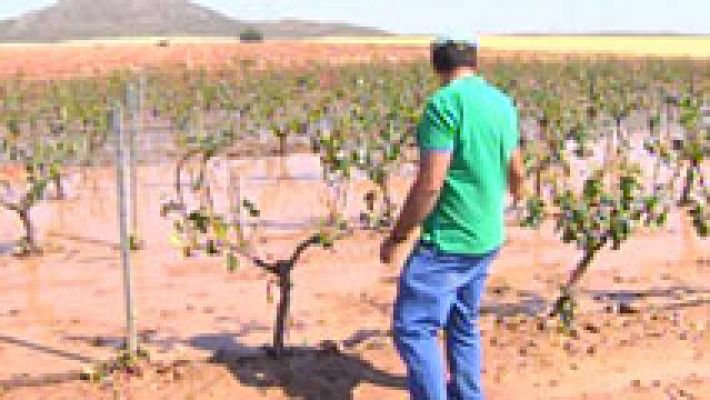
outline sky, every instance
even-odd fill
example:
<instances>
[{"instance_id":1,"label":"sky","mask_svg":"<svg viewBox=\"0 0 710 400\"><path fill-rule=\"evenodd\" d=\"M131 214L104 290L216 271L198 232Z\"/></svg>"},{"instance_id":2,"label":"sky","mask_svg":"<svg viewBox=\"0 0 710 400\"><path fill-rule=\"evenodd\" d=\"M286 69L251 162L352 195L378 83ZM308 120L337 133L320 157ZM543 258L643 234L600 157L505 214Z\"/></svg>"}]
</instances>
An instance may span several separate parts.
<instances>
[{"instance_id":1,"label":"sky","mask_svg":"<svg viewBox=\"0 0 710 400\"><path fill-rule=\"evenodd\" d=\"M330 21L343 21L381 28L397 33L430 33L437 34L451 32L476 34L525 32L552 33L558 32L575 33L595 31L674 32L710 34L710 0L433 0L192 0L196 3L215 9L235 18L249 20L264 20L286 18L297 18ZM0 19L17 16L23 12L53 4L54 0L0 0Z\"/></svg>"}]
</instances>

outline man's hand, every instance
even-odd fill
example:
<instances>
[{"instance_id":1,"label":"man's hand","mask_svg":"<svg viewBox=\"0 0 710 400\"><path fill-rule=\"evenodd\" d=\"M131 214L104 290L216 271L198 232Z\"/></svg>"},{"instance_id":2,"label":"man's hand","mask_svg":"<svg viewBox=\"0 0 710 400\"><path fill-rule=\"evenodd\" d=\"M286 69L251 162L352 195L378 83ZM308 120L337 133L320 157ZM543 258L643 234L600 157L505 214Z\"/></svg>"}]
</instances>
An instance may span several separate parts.
<instances>
[{"instance_id":1,"label":"man's hand","mask_svg":"<svg viewBox=\"0 0 710 400\"><path fill-rule=\"evenodd\" d=\"M388 264L392 263L395 254L397 249L397 244L392 241L388 236L382 243L380 249L380 261L384 264Z\"/></svg>"},{"instance_id":2,"label":"man's hand","mask_svg":"<svg viewBox=\"0 0 710 400\"><path fill-rule=\"evenodd\" d=\"M434 208L438 199L440 191L444 183L452 157L451 152L445 151L423 153L417 177L406 199L401 213L391 235L382 243L380 251L380 258L383 263L391 263L396 254L400 244L406 242L406 238L419 226Z\"/></svg>"},{"instance_id":3,"label":"man's hand","mask_svg":"<svg viewBox=\"0 0 710 400\"><path fill-rule=\"evenodd\" d=\"M513 151L509 165L509 172L508 176L510 191L513 197L514 203L518 207L525 197L525 170L522 152L519 148Z\"/></svg>"},{"instance_id":4,"label":"man's hand","mask_svg":"<svg viewBox=\"0 0 710 400\"><path fill-rule=\"evenodd\" d=\"M396 255L400 245L405 241L396 239L389 235L382 243L380 249L380 261L384 264L388 264L392 263L394 258Z\"/></svg>"}]
</instances>

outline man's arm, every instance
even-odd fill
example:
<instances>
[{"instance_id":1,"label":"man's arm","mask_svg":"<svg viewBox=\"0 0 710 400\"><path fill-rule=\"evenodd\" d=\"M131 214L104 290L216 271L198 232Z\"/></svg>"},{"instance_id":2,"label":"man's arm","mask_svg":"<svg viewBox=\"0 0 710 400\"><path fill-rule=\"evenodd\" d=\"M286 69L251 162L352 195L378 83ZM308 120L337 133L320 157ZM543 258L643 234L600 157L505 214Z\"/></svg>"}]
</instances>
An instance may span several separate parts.
<instances>
[{"instance_id":1,"label":"man's arm","mask_svg":"<svg viewBox=\"0 0 710 400\"><path fill-rule=\"evenodd\" d=\"M382 262L389 263L392 257L392 249L385 249L385 247L393 247L405 241L414 229L423 223L425 219L433 210L438 200L440 191L444 183L451 161L451 151L428 151L422 157L418 174L410 190L400 215L390 236L385 242L381 256Z\"/></svg>"},{"instance_id":2,"label":"man's arm","mask_svg":"<svg viewBox=\"0 0 710 400\"><path fill-rule=\"evenodd\" d=\"M508 178L509 188L514 200L515 204L517 204L522 201L525 194L524 189L525 171L522 151L518 148L513 151L509 164Z\"/></svg>"}]
</instances>

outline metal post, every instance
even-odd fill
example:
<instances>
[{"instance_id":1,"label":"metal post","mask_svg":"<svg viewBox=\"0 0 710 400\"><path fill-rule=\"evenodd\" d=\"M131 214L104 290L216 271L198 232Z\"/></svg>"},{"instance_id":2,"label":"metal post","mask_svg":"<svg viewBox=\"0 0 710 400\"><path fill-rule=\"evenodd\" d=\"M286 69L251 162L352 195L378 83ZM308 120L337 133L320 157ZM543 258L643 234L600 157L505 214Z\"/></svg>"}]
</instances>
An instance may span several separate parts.
<instances>
[{"instance_id":1,"label":"metal post","mask_svg":"<svg viewBox=\"0 0 710 400\"><path fill-rule=\"evenodd\" d=\"M137 335L135 323L135 314L133 300L133 286L131 272L130 248L128 228L128 205L126 193L129 189L126 175L129 164L126 139L127 139L123 128L123 117L120 104L116 104L113 109L112 116L112 128L114 132L116 140L116 162L117 196L118 219L120 239L120 250L121 262L123 273L125 306L126 314L126 341L128 354L133 358L137 352Z\"/></svg>"},{"instance_id":2,"label":"metal post","mask_svg":"<svg viewBox=\"0 0 710 400\"><path fill-rule=\"evenodd\" d=\"M237 226L238 239L241 243L245 240L243 208L242 206L243 186L243 177L237 172L235 167L231 166L229 170L229 181L230 203L230 211L232 218L232 224Z\"/></svg>"},{"instance_id":3,"label":"metal post","mask_svg":"<svg viewBox=\"0 0 710 400\"><path fill-rule=\"evenodd\" d=\"M131 238L132 250L136 250L139 246L138 230L137 185L137 164L135 147L136 137L140 127L140 100L134 84L129 84L127 88L127 101L128 111L131 122L128 132L128 154L130 197L130 209L129 213L130 219L130 230L129 234Z\"/></svg>"},{"instance_id":4,"label":"metal post","mask_svg":"<svg viewBox=\"0 0 710 400\"><path fill-rule=\"evenodd\" d=\"M238 217L240 230L243 232L245 228L245 224L244 209L242 202L244 197L243 186L243 178L240 173L237 178L237 195Z\"/></svg>"},{"instance_id":5,"label":"metal post","mask_svg":"<svg viewBox=\"0 0 710 400\"><path fill-rule=\"evenodd\" d=\"M138 119L137 132L136 136L139 138L140 150L145 154L152 149L148 144L150 136L145 134L144 130L146 123L146 115L145 111L146 107L146 94L147 78L145 73L141 73L139 80L138 95ZM144 154L142 158L147 158Z\"/></svg>"}]
</instances>

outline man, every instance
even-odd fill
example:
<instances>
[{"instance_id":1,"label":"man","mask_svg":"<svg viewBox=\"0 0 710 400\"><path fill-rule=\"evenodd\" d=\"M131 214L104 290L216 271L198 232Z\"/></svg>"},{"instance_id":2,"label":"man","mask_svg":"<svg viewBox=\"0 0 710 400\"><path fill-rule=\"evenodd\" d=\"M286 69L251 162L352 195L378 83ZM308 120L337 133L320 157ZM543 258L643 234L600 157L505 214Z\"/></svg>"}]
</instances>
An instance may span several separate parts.
<instances>
[{"instance_id":1,"label":"man","mask_svg":"<svg viewBox=\"0 0 710 400\"><path fill-rule=\"evenodd\" d=\"M504 241L504 212L506 193L509 187L516 202L520 199L524 174L521 156L517 147L519 137L517 112L510 99L477 74L477 45L473 41L456 38L438 39L432 46L432 64L442 83L441 88L429 99L417 131L417 138L420 151L420 168L394 229L381 246L381 261L390 264L399 245L405 242L415 228L422 224L421 237L405 264L400 280L394 309L393 328L396 347L407 366L409 391L413 400L483 400L481 377L481 344L477 323L480 301L490 265ZM438 335L441 330L445 332L449 382L446 382L446 370L438 343Z\"/></svg>"}]
</instances>

